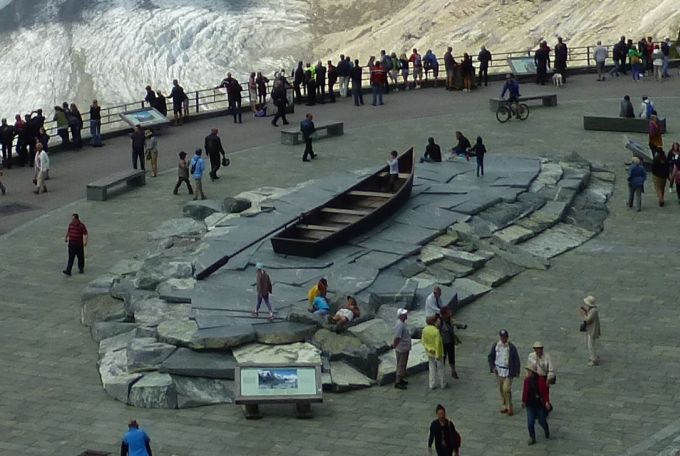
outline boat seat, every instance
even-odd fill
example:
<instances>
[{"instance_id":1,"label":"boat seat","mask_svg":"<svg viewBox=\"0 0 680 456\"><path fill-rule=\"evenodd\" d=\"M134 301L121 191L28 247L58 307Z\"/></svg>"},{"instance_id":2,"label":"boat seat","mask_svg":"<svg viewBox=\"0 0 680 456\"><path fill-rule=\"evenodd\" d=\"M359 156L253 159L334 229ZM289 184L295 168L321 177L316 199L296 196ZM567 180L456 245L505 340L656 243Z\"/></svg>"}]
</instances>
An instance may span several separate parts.
<instances>
[{"instance_id":1,"label":"boat seat","mask_svg":"<svg viewBox=\"0 0 680 456\"><path fill-rule=\"evenodd\" d=\"M398 173L398 178L404 179L408 179L410 176L410 174L406 173ZM381 172L377 175L380 177L386 177L388 176L388 172Z\"/></svg>"},{"instance_id":2,"label":"boat seat","mask_svg":"<svg viewBox=\"0 0 680 456\"><path fill-rule=\"evenodd\" d=\"M348 195L353 196L370 197L391 198L394 196L394 193L382 192L363 191L357 190L353 190L355 191L350 191L349 190Z\"/></svg>"},{"instance_id":3,"label":"boat seat","mask_svg":"<svg viewBox=\"0 0 680 456\"><path fill-rule=\"evenodd\" d=\"M315 225L299 224L295 226L298 229L311 230L324 231L335 232L340 230L340 228L329 226L319 225Z\"/></svg>"},{"instance_id":4,"label":"boat seat","mask_svg":"<svg viewBox=\"0 0 680 456\"><path fill-rule=\"evenodd\" d=\"M370 211L357 210L326 207L321 208L321 212L330 213L334 213L351 215L364 216L370 214Z\"/></svg>"}]
</instances>

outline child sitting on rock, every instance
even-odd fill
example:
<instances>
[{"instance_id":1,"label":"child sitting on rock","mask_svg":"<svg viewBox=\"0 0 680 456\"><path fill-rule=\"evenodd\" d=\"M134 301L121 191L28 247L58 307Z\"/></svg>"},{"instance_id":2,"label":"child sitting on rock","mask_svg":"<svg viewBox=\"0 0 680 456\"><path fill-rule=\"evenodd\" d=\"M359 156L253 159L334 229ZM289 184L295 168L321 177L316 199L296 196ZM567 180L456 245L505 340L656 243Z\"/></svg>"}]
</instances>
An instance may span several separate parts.
<instances>
[{"instance_id":1,"label":"child sitting on rock","mask_svg":"<svg viewBox=\"0 0 680 456\"><path fill-rule=\"evenodd\" d=\"M360 310L354 297L350 296L347 296L347 302L342 308L337 311L335 315L329 317L329 323L332 324L342 325L346 325L353 321L355 318L359 318L360 314Z\"/></svg>"}]
</instances>

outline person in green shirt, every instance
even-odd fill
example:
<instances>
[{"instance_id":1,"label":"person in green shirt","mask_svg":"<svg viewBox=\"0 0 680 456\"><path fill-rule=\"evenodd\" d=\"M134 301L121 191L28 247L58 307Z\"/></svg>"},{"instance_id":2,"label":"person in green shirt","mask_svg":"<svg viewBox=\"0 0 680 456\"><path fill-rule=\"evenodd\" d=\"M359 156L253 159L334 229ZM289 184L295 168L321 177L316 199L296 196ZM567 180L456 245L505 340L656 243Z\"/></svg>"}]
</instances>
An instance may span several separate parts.
<instances>
[{"instance_id":1,"label":"person in green shirt","mask_svg":"<svg viewBox=\"0 0 680 456\"><path fill-rule=\"evenodd\" d=\"M429 389L435 389L438 385L442 390L447 386L444 373L444 351L443 340L440 332L441 320L437 314L427 317L426 322L427 324L422 332L421 343L428 356L429 380Z\"/></svg>"}]
</instances>

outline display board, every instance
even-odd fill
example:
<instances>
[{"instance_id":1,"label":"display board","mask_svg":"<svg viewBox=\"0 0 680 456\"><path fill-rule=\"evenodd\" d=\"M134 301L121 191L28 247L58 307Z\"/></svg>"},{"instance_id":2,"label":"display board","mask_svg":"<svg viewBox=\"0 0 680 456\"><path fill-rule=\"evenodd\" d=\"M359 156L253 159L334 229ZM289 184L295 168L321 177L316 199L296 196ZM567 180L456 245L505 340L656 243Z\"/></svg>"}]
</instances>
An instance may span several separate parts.
<instances>
[{"instance_id":1,"label":"display board","mask_svg":"<svg viewBox=\"0 0 680 456\"><path fill-rule=\"evenodd\" d=\"M293 365L271 364L246 364L235 367L236 386L235 403L255 402L259 403L276 402L290 402L301 401L322 402L322 390L320 366L312 364Z\"/></svg>"},{"instance_id":2,"label":"display board","mask_svg":"<svg viewBox=\"0 0 680 456\"><path fill-rule=\"evenodd\" d=\"M139 125L143 128L152 128L166 125L170 123L170 121L167 117L162 115L159 111L151 107L147 107L143 108L137 109L119 114L122 120L129 124L132 127Z\"/></svg>"},{"instance_id":3,"label":"display board","mask_svg":"<svg viewBox=\"0 0 680 456\"><path fill-rule=\"evenodd\" d=\"M518 77L521 76L535 75L537 70L533 57L529 56L523 57L512 57L507 59L508 64L510 67L513 74Z\"/></svg>"}]
</instances>

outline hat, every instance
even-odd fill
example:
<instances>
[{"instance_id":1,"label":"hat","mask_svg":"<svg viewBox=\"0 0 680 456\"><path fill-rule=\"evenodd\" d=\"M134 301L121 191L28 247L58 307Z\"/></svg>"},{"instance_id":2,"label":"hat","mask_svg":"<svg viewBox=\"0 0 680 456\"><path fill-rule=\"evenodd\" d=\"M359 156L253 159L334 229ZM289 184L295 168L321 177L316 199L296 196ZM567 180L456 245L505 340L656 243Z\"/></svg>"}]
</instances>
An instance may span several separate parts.
<instances>
[{"instance_id":1,"label":"hat","mask_svg":"<svg viewBox=\"0 0 680 456\"><path fill-rule=\"evenodd\" d=\"M536 343L535 341L532 347L532 348L536 349L534 348L543 348L543 344L542 343L537 341Z\"/></svg>"},{"instance_id":2,"label":"hat","mask_svg":"<svg viewBox=\"0 0 680 456\"><path fill-rule=\"evenodd\" d=\"M596 299L592 296L588 296L582 301L589 307L594 307L596 302Z\"/></svg>"},{"instance_id":3,"label":"hat","mask_svg":"<svg viewBox=\"0 0 680 456\"><path fill-rule=\"evenodd\" d=\"M153 134L152 130L148 129L145 132L145 137L149 137L153 135Z\"/></svg>"},{"instance_id":4,"label":"hat","mask_svg":"<svg viewBox=\"0 0 680 456\"><path fill-rule=\"evenodd\" d=\"M504 329L503 329L499 331L499 336L504 337L502 336L508 337L509 335L508 331Z\"/></svg>"},{"instance_id":5,"label":"hat","mask_svg":"<svg viewBox=\"0 0 680 456\"><path fill-rule=\"evenodd\" d=\"M397 316L400 317L402 315L407 315L408 313L408 311L406 309L400 308L397 311Z\"/></svg>"},{"instance_id":6,"label":"hat","mask_svg":"<svg viewBox=\"0 0 680 456\"><path fill-rule=\"evenodd\" d=\"M263 263L259 262L257 262L255 267L257 268L255 269L262 270L264 267Z\"/></svg>"}]
</instances>

